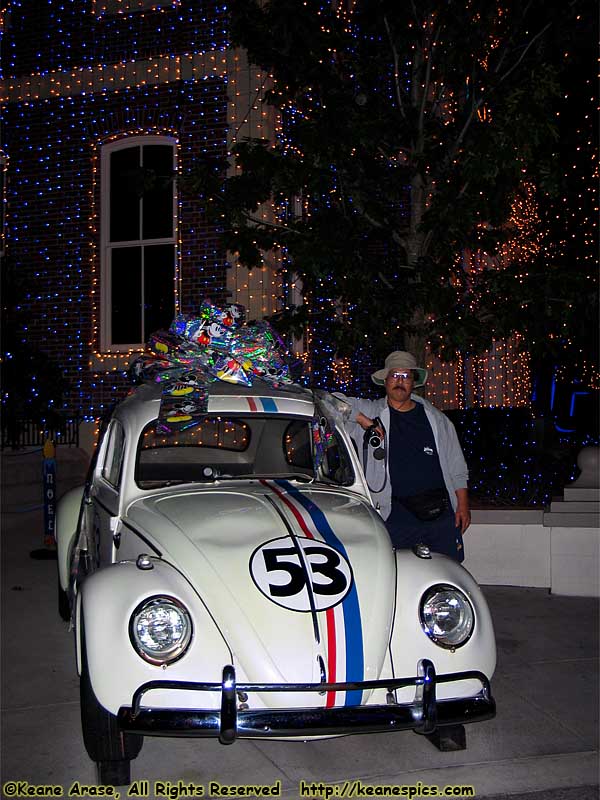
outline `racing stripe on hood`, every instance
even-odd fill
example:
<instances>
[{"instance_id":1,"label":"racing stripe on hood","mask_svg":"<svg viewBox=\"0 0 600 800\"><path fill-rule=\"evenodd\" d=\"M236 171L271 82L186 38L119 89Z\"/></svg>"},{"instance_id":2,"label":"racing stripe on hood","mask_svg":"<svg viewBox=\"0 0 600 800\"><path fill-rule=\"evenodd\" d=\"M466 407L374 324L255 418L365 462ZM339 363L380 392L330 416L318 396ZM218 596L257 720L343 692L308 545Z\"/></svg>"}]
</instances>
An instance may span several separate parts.
<instances>
[{"instance_id":1,"label":"racing stripe on hood","mask_svg":"<svg viewBox=\"0 0 600 800\"><path fill-rule=\"evenodd\" d=\"M364 668L363 635L359 601L355 583L350 590L340 605L326 610L326 618L328 641L328 681L333 682L341 680L350 681L364 681ZM332 529L325 515L317 505L292 484L283 480L276 480L275 484L285 491L285 495L278 494L294 514L307 536L314 537L309 528L313 527L327 544L339 551L345 558L349 560L344 546ZM345 706L361 705L362 700L362 691L358 690L346 691ZM338 654L345 663L345 677L337 676ZM335 704L335 693L330 692L325 706L329 707Z\"/></svg>"},{"instance_id":2,"label":"racing stripe on hood","mask_svg":"<svg viewBox=\"0 0 600 800\"><path fill-rule=\"evenodd\" d=\"M333 607L325 610L326 618L326 626L328 646L327 651L327 674L329 682L336 682L336 666L337 662L336 653L336 632L335 615ZM310 539L315 539L314 535L309 528L303 514L302 510L297 508L290 498L273 483L261 479L261 483L273 491L282 502L292 513L299 525L303 533ZM331 707L335 705L335 692L328 692L326 699L326 707Z\"/></svg>"},{"instance_id":3,"label":"racing stripe on hood","mask_svg":"<svg viewBox=\"0 0 600 800\"><path fill-rule=\"evenodd\" d=\"M250 411L257 412L260 410L256 401L259 401L263 411L269 413L277 413L279 410L275 400L268 397L248 397L246 398Z\"/></svg>"}]
</instances>

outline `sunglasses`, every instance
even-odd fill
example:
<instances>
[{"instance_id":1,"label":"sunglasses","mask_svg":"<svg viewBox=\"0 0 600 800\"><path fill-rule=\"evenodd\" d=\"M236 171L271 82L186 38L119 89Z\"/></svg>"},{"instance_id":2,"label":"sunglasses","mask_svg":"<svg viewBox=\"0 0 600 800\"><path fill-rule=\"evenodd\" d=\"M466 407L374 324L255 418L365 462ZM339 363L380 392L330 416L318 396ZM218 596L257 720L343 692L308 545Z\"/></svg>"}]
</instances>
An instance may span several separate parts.
<instances>
[{"instance_id":1,"label":"sunglasses","mask_svg":"<svg viewBox=\"0 0 600 800\"><path fill-rule=\"evenodd\" d=\"M391 378L397 380L405 381L412 380L414 377L412 371L399 371L393 370L388 373L387 378Z\"/></svg>"}]
</instances>

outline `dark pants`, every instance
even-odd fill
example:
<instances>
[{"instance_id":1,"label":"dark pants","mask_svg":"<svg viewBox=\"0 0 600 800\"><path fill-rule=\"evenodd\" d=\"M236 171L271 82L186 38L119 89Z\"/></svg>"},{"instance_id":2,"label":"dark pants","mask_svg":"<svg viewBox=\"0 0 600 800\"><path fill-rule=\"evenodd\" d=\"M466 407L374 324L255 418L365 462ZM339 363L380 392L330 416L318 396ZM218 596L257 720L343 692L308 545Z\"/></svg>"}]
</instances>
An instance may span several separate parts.
<instances>
[{"instance_id":1,"label":"dark pants","mask_svg":"<svg viewBox=\"0 0 600 800\"><path fill-rule=\"evenodd\" d=\"M411 548L421 543L429 546L432 551L444 554L461 563L464 559L464 551L461 530L455 526L455 517L452 508L434 521L422 521L417 518L397 501L393 499L391 512L385 523L394 548L399 549Z\"/></svg>"}]
</instances>

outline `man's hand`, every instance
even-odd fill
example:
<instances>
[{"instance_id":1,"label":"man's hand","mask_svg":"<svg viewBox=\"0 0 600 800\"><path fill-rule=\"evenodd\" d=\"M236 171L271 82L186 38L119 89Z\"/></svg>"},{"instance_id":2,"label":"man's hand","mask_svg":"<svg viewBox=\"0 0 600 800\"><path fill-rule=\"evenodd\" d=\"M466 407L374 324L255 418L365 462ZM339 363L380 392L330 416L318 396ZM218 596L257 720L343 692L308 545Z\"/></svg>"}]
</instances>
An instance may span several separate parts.
<instances>
[{"instance_id":1,"label":"man's hand","mask_svg":"<svg viewBox=\"0 0 600 800\"><path fill-rule=\"evenodd\" d=\"M460 528L463 535L471 524L471 514L469 505L468 490L466 489L456 489L457 502L458 500L457 507L455 514L455 527Z\"/></svg>"},{"instance_id":2,"label":"man's hand","mask_svg":"<svg viewBox=\"0 0 600 800\"><path fill-rule=\"evenodd\" d=\"M355 420L365 431L369 428L375 424L375 420L369 418L361 412L358 412L356 416ZM384 436L384 430L379 424L376 429L379 434L383 439Z\"/></svg>"}]
</instances>

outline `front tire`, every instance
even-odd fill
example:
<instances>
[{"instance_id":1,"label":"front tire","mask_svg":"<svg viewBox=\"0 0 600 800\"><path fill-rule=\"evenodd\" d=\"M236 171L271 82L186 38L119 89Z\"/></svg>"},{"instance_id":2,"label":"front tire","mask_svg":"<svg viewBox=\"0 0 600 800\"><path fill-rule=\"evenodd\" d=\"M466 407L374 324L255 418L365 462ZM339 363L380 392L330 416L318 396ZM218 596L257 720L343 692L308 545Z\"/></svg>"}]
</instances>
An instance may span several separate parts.
<instances>
[{"instance_id":1,"label":"front tire","mask_svg":"<svg viewBox=\"0 0 600 800\"><path fill-rule=\"evenodd\" d=\"M130 760L121 760L119 761L103 761L97 762L97 768L98 782L100 785L121 786L129 785L131 783Z\"/></svg>"},{"instance_id":2,"label":"front tire","mask_svg":"<svg viewBox=\"0 0 600 800\"><path fill-rule=\"evenodd\" d=\"M82 669L80 681L80 700L82 728L84 743L89 756L97 764L98 782L102 785L128 785L130 781L130 761L137 757L143 744L143 736L122 731L118 725L116 716L107 711L98 701L94 693L90 678L87 658L84 629L82 621L81 650Z\"/></svg>"},{"instance_id":3,"label":"front tire","mask_svg":"<svg viewBox=\"0 0 600 800\"><path fill-rule=\"evenodd\" d=\"M65 622L69 622L71 618L71 610L69 600L68 593L63 590L59 581L58 584L58 609L60 618Z\"/></svg>"}]
</instances>

